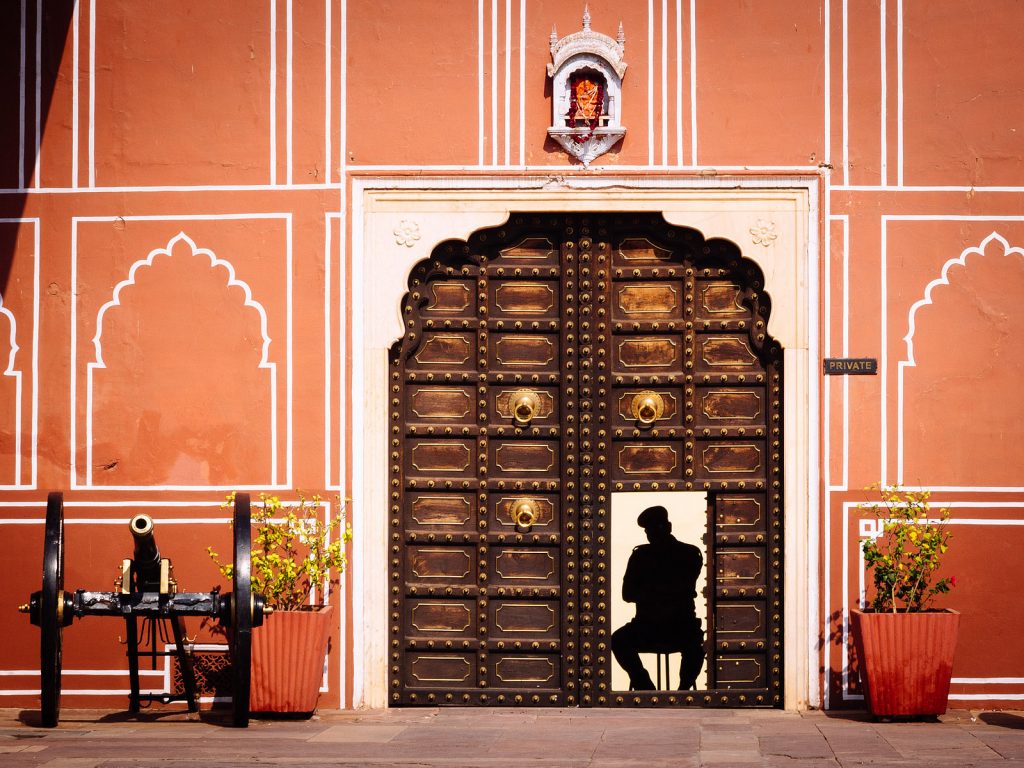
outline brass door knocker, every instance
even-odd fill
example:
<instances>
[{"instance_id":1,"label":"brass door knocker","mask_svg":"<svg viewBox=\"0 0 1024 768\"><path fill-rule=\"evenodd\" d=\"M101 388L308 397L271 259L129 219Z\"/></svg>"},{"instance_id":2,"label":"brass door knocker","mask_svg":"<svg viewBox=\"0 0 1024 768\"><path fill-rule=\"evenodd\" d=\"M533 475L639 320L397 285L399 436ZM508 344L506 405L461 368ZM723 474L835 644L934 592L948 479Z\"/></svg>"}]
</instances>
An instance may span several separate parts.
<instances>
[{"instance_id":1,"label":"brass door knocker","mask_svg":"<svg viewBox=\"0 0 1024 768\"><path fill-rule=\"evenodd\" d=\"M530 499L520 499L513 504L511 510L511 516L516 526L524 529L528 531L537 520L536 503Z\"/></svg>"},{"instance_id":2,"label":"brass door knocker","mask_svg":"<svg viewBox=\"0 0 1024 768\"><path fill-rule=\"evenodd\" d=\"M636 394L631 402L631 412L634 418L647 427L661 418L664 412L664 401L661 395L648 389Z\"/></svg>"},{"instance_id":3,"label":"brass door knocker","mask_svg":"<svg viewBox=\"0 0 1024 768\"><path fill-rule=\"evenodd\" d=\"M540 403L537 393L531 390L521 389L513 393L510 399L512 416L516 424L520 426L524 426L530 423L539 410Z\"/></svg>"}]
</instances>

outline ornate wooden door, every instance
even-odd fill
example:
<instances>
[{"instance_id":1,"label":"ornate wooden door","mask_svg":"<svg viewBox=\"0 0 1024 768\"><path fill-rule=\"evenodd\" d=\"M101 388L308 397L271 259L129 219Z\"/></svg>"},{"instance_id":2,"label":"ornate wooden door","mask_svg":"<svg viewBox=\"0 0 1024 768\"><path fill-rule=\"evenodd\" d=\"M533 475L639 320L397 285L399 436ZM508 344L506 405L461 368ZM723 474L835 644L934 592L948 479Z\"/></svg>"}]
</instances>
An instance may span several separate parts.
<instances>
[{"instance_id":1,"label":"ornate wooden door","mask_svg":"<svg viewBox=\"0 0 1024 768\"><path fill-rule=\"evenodd\" d=\"M657 214L513 215L506 226L478 231L466 241L445 242L413 272L405 302L406 335L393 348L391 365L390 676L392 704L677 705L781 705L781 411L781 350L765 333L770 306L759 271L730 241L706 239L696 230L670 226ZM610 571L615 525L610 510L615 491L702 491L707 495L708 534L706 538L708 691L666 692L611 691L611 594Z\"/></svg>"}]
</instances>

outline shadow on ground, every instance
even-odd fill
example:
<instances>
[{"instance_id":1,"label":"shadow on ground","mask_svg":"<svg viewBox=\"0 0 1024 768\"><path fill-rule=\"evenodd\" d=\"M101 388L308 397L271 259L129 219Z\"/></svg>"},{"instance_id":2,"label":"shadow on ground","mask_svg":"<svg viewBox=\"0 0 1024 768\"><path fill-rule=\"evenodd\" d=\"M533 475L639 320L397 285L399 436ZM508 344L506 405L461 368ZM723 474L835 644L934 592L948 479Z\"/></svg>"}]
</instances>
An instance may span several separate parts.
<instances>
[{"instance_id":1,"label":"shadow on ground","mask_svg":"<svg viewBox=\"0 0 1024 768\"><path fill-rule=\"evenodd\" d=\"M986 724L990 725L1012 729L1024 729L1024 719L1021 715L1004 712L983 712L977 718Z\"/></svg>"},{"instance_id":2,"label":"shadow on ground","mask_svg":"<svg viewBox=\"0 0 1024 768\"><path fill-rule=\"evenodd\" d=\"M849 722L872 722L873 718L866 710L822 710L821 713L830 720L844 721Z\"/></svg>"}]
</instances>

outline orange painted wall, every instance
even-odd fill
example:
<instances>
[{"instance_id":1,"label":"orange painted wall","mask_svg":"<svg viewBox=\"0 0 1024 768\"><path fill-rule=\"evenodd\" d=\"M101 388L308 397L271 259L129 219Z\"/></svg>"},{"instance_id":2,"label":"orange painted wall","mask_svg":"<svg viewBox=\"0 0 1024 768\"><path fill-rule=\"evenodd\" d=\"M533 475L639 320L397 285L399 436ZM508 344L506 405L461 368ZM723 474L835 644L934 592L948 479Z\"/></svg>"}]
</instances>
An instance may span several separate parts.
<instances>
[{"instance_id":1,"label":"orange painted wall","mask_svg":"<svg viewBox=\"0 0 1024 768\"><path fill-rule=\"evenodd\" d=\"M228 541L218 502L235 485L343 494L360 437L346 432L352 382L347 379L350 183L354 174L638 174L819 173L823 186L819 344L822 355L877 357L878 377L822 377L820 478L822 693L829 707L858 706L841 617L858 596L861 488L879 480L927 485L953 510L955 539L949 565L960 585L946 603L964 613L953 705L1011 704L1024 695L1018 618L998 609L1016 603L1006 572L1024 525L1024 419L1016 392L1024 367L1019 338L1024 329L1024 129L1019 96L1024 77L1012 35L1024 20L1024 8L1012 0L990 0L981 14L966 5L918 0L826 0L804 5L776 0L593 0L593 29L614 36L621 20L626 38L622 142L584 171L545 136L551 117L548 38L579 30L582 3L566 0L176 1L45 2L0 8L0 293L0 523L10 563L0 589L0 706L33 706L36 630L10 610L36 588L45 491L64 488L69 505L67 587L106 588L129 545L119 521L136 507L149 509L186 589L210 589L218 580L203 548ZM109 670L104 676L65 677L66 706L123 706L126 682L116 623L93 620L66 632L65 668ZM351 615L333 643L326 707L352 701Z\"/></svg>"}]
</instances>

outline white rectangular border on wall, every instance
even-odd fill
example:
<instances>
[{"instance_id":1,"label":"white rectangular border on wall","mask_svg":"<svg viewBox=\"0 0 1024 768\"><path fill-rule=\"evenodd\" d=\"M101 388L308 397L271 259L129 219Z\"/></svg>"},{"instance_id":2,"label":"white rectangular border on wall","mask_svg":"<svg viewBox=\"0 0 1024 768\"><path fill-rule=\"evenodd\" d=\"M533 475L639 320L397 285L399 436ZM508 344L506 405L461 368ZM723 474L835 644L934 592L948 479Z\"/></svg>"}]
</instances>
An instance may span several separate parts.
<instances>
[{"instance_id":1,"label":"white rectangular border on wall","mask_svg":"<svg viewBox=\"0 0 1024 768\"><path fill-rule=\"evenodd\" d=\"M280 0L267 0L269 4L269 41L270 61L267 87L269 91L270 109L268 133L269 153L269 186L277 187L277 156L278 152L277 121L279 111L277 89L278 54L277 49L277 25ZM88 60L87 147L88 188L108 188L96 183L96 152L95 147L96 129L96 16L97 0L89 0ZM292 0L285 0L286 46L285 56L286 78L285 110L286 120L285 154L287 159L286 172L286 185L292 185L292 51L293 47ZM78 188L78 154L80 125L78 69L80 38L80 22L79 1L75 5L73 20L73 58L74 66L72 124L72 140L73 148L71 188ZM192 188L206 188L202 184ZM330 103L329 89L326 102ZM330 164L329 153L326 161Z\"/></svg>"},{"instance_id":2,"label":"white rectangular border on wall","mask_svg":"<svg viewBox=\"0 0 1024 768\"><path fill-rule=\"evenodd\" d=\"M150 508L220 508L220 501L119 501L104 502L64 501L65 512L72 509L109 508L124 508L130 512ZM17 518L0 518L0 529L6 526L44 526L46 517L46 502L0 502L0 508L29 509L39 509L39 515ZM115 669L62 669L62 678L125 677L129 673L126 667ZM140 677L161 681L162 688L143 689L142 693L159 693L170 689L170 659L165 659L164 669L140 669ZM130 517L106 518L84 517L65 517L64 526L85 525L119 525L127 529ZM164 518L159 520L159 525L190 524L194 525L217 524L227 526L231 521L230 517ZM128 689L93 688L79 689L69 688L66 681L61 692L67 695L104 696L128 695ZM37 681L41 672L38 668L28 669L0 669L0 680L27 678ZM0 686L0 696L39 695L39 689L11 689ZM69 591L80 588L93 589L106 585L78 585L65 583L65 589ZM130 538L126 533L125 548L126 554L130 547ZM73 642L73 637L65 633L64 642ZM65 551L65 558L75 557L74 553ZM43 554L40 550L40 563Z\"/></svg>"},{"instance_id":3,"label":"white rectangular border on wall","mask_svg":"<svg viewBox=\"0 0 1024 768\"><path fill-rule=\"evenodd\" d=\"M831 502L832 494L849 490L849 376L842 376L842 434L840 448L842 459L842 475L838 484L833 484L831 458L832 430L832 388L836 385L831 377L823 377L822 408L823 428L822 465L824 512L822 523L824 542L824 568L822 580L823 600L821 638L828 638L832 635L831 618L831 563L832 541ZM828 213L826 217L824 252L824 294L821 301L824 305L823 357L833 356L832 335L833 319L832 284L835 277L832 272L831 225L838 222L843 224L843 257L841 278L842 292L841 322L842 332L841 356L849 356L849 332L850 298L849 294L850 236L849 215ZM824 669L824 684L823 707L828 710L831 702L830 671L827 644L823 644L822 661ZM830 203L826 197L826 208Z\"/></svg>"},{"instance_id":4,"label":"white rectangular border on wall","mask_svg":"<svg viewBox=\"0 0 1024 768\"><path fill-rule=\"evenodd\" d=\"M267 0L270 27L268 39L271 52L270 71L266 84L271 106L267 132L269 169L266 183L232 184L185 184L97 185L95 176L96 74L95 50L96 32L95 16L96 0L79 0L74 5L70 27L70 74L71 92L70 107L71 147L70 174L66 186L41 187L41 145L42 127L38 108L35 117L35 168L31 187L26 187L24 166L30 146L23 114L19 134L19 154L22 158L22 170L18 175L18 188L0 189L0 193L55 194L83 193L140 192L340 189L343 185L333 181L338 165L332 155L340 156L340 164L344 169L345 157L334 145L330 125L333 119L332 76L333 5L339 0L325 0L325 144L325 183L293 183L293 89L294 69L292 60L295 38L292 20L293 0L286 0L283 17L286 29L285 52L279 56L276 35L281 0ZM341 10L337 26L340 36L341 99L339 106L340 122L338 147L345 148L345 86L347 50L347 0L340 0ZM42 24L37 26L35 83L36 104L40 104L42 81ZM20 63L19 112L27 112L26 96L30 69ZM279 155L282 151L287 158L286 183L280 183L278 176ZM279 65L285 67L285 95L279 99L277 84ZM284 139L279 138L277 124L283 111L285 122ZM35 0L37 16L41 14L43 0ZM26 38L25 20L23 14L21 38ZM26 59L26 47L21 40L21 57ZM81 20L83 11L88 18L84 26Z\"/></svg>"},{"instance_id":5,"label":"white rectangular border on wall","mask_svg":"<svg viewBox=\"0 0 1024 768\"><path fill-rule=\"evenodd\" d=\"M942 191L975 193L984 192L1024 192L1024 185L1006 185L976 186L968 184L930 185L906 185L904 173L905 143L904 137L905 129L905 27L904 0L880 0L878 7L878 25L880 32L878 60L880 90L879 95L879 133L881 142L879 156L880 184L850 184L849 177L849 45L849 0L842 0L842 161L842 184L832 188L838 191L898 191L915 192ZM889 29L887 2L896 3L893 23L895 40L895 71L892 76L896 86L896 118L894 127L891 132L888 125L889 118L888 89L891 63L887 54L887 42L891 37ZM890 173L888 159L889 133L896 141L895 173ZM896 180L894 185L889 183L894 174ZM864 8L865 21L869 10ZM921 5L928 0L916 0Z\"/></svg>"},{"instance_id":6,"label":"white rectangular border on wall","mask_svg":"<svg viewBox=\"0 0 1024 768\"><path fill-rule=\"evenodd\" d=\"M71 410L70 433L70 477L72 490L86 489L119 491L164 490L251 490L290 489L293 485L293 246L292 213L269 213L113 216L72 217L71 290L70 373L70 404ZM160 485L148 486L90 485L79 482L77 454L78 442L78 323L77 306L78 254L77 249L79 224L85 223L123 221L218 221L263 220L278 219L284 222L286 242L284 269L286 277L285 382L285 433L284 437L285 475L283 482L253 485ZM279 452L282 444L279 433L273 456ZM276 407L274 418L279 414L280 408Z\"/></svg>"},{"instance_id":7,"label":"white rectangular border on wall","mask_svg":"<svg viewBox=\"0 0 1024 768\"><path fill-rule=\"evenodd\" d=\"M26 432L24 423L25 405L25 394L23 386L24 365L12 371L17 381L17 401L15 451L16 482L12 484L0 484L0 490L33 489L37 487L38 469L38 429L39 395L38 379L39 365L40 285L40 218L0 218L0 224L31 224L33 229L32 306L31 340L32 352L30 367L32 384L31 391L30 445L30 479L28 483L23 482L24 473L23 462ZM8 375L5 370L10 362L5 360L0 368L0 375ZM2 294L0 290L0 308L3 307ZM11 312L15 324L18 318ZM17 354L13 362L18 365Z\"/></svg>"},{"instance_id":8,"label":"white rectangular border on wall","mask_svg":"<svg viewBox=\"0 0 1024 768\"><path fill-rule=\"evenodd\" d=\"M325 213L324 336L325 381L324 387L325 471L325 488L345 495L344 480L346 457L346 439L347 415L345 405L345 339L347 327L345 297L345 268L344 261L335 257L336 251L342 252L345 235L343 213ZM332 406L334 379L333 372L338 371L339 394L336 422ZM332 309L338 307L337 342L332 331ZM338 272L336 289L333 283L333 272L336 268ZM338 230L339 242L335 243L333 235L334 227Z\"/></svg>"},{"instance_id":9,"label":"white rectangular border on wall","mask_svg":"<svg viewBox=\"0 0 1024 768\"><path fill-rule=\"evenodd\" d=\"M850 693L851 673L848 650L851 646L849 621L851 591L850 578L852 573L850 531L850 513L868 501L860 500L843 502L842 513L842 581L843 585L841 646L842 662L842 698L844 702L863 701L863 695ZM998 502L987 502L952 500L939 500L932 498L931 503L934 508L947 508L953 513L958 509L1016 509L1024 511L1024 501ZM867 535L863 524L874 522L869 519L863 519L858 539L856 571L857 579L857 608L864 608L866 599L867 571L860 545ZM952 526L1024 526L1024 514L1018 518L973 518L951 517L947 523ZM1000 693L996 688L968 694L951 692L949 699L954 700L982 700L991 701L1024 700L1024 692ZM987 686L998 685L1024 685L1024 678L994 677L959 677L952 680L955 685ZM826 658L826 690L831 676L831 666ZM826 575L830 572L826 564Z\"/></svg>"},{"instance_id":10,"label":"white rectangular border on wall","mask_svg":"<svg viewBox=\"0 0 1024 768\"><path fill-rule=\"evenodd\" d=\"M27 0L20 0L19 73L19 97L18 118L19 122L18 163L18 190L26 189L26 180L27 122L26 124L28 78L27 55L28 48L27 31L28 11ZM33 107L34 117L34 165L32 174L33 186L37 189L40 185L41 141L41 132L42 38L42 0L36 0L34 9L35 23L34 103Z\"/></svg>"},{"instance_id":11,"label":"white rectangular border on wall","mask_svg":"<svg viewBox=\"0 0 1024 768\"><path fill-rule=\"evenodd\" d=\"M96 0L81 0L75 5L71 25L71 135L72 151L70 179L66 187L41 188L38 166L32 188L6 189L1 191L55 194L74 192L317 189L339 189L345 185L333 181L336 168L342 181L346 173L347 43L349 12L347 0L324 0L325 8L325 184L294 184L291 160L286 164L285 183L279 183L278 154L292 157L294 119L292 99L294 32L292 20L293 0L275 0L267 0L271 57L267 88L271 104L268 137L269 172L266 184L187 184L97 185L95 164L96 84ZM580 170L572 163L526 166L526 148L531 139L526 134L526 109L519 108L518 125L511 125L512 99L525 106L528 0L478 0L475 11L477 18L478 155L476 164L442 165L384 165L360 166L361 170L375 172L414 170L439 173L505 168L540 174ZM663 111L660 123L648 119L647 136L650 165L615 165L614 172L644 171L654 167L701 170L698 164L697 37L697 0L674 0L675 19L670 22L668 1L648 2L647 28L661 30L660 66L652 70L651 82L659 81ZM331 92L333 80L331 48L336 25L340 40L340 75L339 132L336 143L330 127L334 114ZM819 166L743 165L715 165L716 172L761 171L780 173L818 173ZM286 27L285 51L278 51L276 32L280 20ZM598 19L597 28L614 35L615 18ZM643 29L626 29L627 45L642 41ZM505 83L497 88L498 41L506 47L499 63ZM286 69L284 98L278 92L277 79L280 66ZM661 163L655 162L654 147L660 129ZM284 138L277 137L280 113L284 114ZM485 6L491 14L491 29L484 29ZM683 17L689 21L689 40L683 38ZM825 126L830 125L830 104L825 100ZM669 66L672 54L670 42L675 42L675 69ZM519 42L518 61L512 54L512 40ZM689 83L684 83L683 61L689 66ZM37 61L36 87L39 92L41 62ZM503 121L485 121L486 110ZM667 147L674 132L675 158ZM825 51L829 50L828 27L824 27ZM648 93L648 108L654 110L653 93ZM490 142L494 151L485 156L485 143ZM336 21L333 12L335 2L341 7ZM670 76L677 77L676 88L670 88ZM42 126L36 121L37 146ZM509 87L518 79L518 95ZM650 57L654 57L654 40L650 40ZM689 88L688 112L683 96ZM503 135L501 152L497 135ZM83 7L88 19L82 23Z\"/></svg>"},{"instance_id":12,"label":"white rectangular border on wall","mask_svg":"<svg viewBox=\"0 0 1024 768\"><path fill-rule=\"evenodd\" d=\"M125 509L130 517L65 517L64 526L91 525L128 527L131 514L144 509L220 509L220 501L180 500L155 501L151 500L64 501L64 510ZM130 689L94 688L74 688L68 686L68 678L120 677L129 675L126 666L122 668L101 668L62 669L62 696L127 696ZM338 688L342 708L348 705L344 700L346 665L345 628L347 618L345 608L346 575L342 574L336 593L342 597L334 603L328 593L322 603L336 605L339 609L336 625L339 629L340 648L335 652L339 665ZM25 669L0 668L0 697L40 695L39 688L6 688L2 683L26 677L36 683L40 674L39 668ZM0 509L39 509L39 515L17 518L0 518L0 531L5 526L45 526L46 502L0 502ZM140 678L149 678L160 687L140 690L142 694L171 691L172 659L165 656L163 666L157 670L140 668ZM177 525L230 525L232 517L165 517L154 520L158 526ZM319 505L323 508L323 519L325 524L335 511L331 500L322 500ZM100 584L66 584L66 591L99 588ZM326 665L320 693L331 691L331 679ZM195 645L197 650L221 650L228 646L212 643ZM227 698L200 697L201 704L231 700ZM130 552L130 535L125 535L125 552ZM73 636L65 634L64 643L73 642ZM75 557L75 553L65 551L65 558ZM315 589L311 596L314 603L318 599ZM180 706L187 702L170 702Z\"/></svg>"},{"instance_id":13,"label":"white rectangular border on wall","mask_svg":"<svg viewBox=\"0 0 1024 768\"><path fill-rule=\"evenodd\" d=\"M823 409L825 444L823 448L823 471L826 493L848 490L849 466L849 377L844 375L838 383L842 390L842 440L841 444L842 474L839 484L833 484L831 468L831 389L837 384L830 378L825 378L826 392L823 397ZM841 324L842 338L840 356L845 357L850 356L849 341L849 310L850 306L849 283L849 264L850 234L849 217L846 213L827 216L828 224L839 223L843 224L843 252L842 271L839 279L842 287ZM826 244L824 266L824 320L823 339L824 347L823 358L833 357L833 349L831 339L833 324L833 303L831 299L831 282L837 278L832 273L830 245ZM831 240L831 232L827 229L826 242Z\"/></svg>"},{"instance_id":14,"label":"white rectangular border on wall","mask_svg":"<svg viewBox=\"0 0 1024 768\"><path fill-rule=\"evenodd\" d=\"M881 485L889 485L889 454L890 438L889 421L890 357L888 348L890 325L888 301L888 227L891 222L1024 222L1024 215L1002 216L938 214L932 215L898 214L881 215L881 257L880 262L881 298L880 350L879 373L881 388ZM931 491L944 492L1013 493L1024 493L1024 485L1018 486L930 486ZM900 369L897 379L897 423L896 428L897 466L902 468L903 426L903 378ZM950 252L949 260L955 259L962 254ZM906 329L901 325L897 333L902 334ZM920 287L923 296L927 282ZM941 267L933 276L938 277L941 272ZM898 361L897 368L901 369L903 363Z\"/></svg>"}]
</instances>

